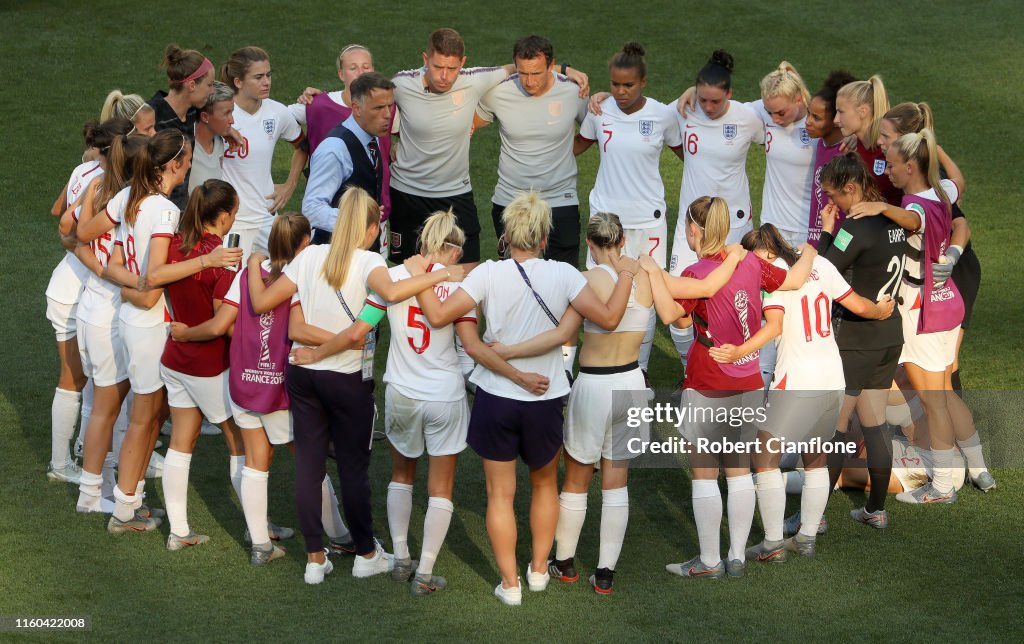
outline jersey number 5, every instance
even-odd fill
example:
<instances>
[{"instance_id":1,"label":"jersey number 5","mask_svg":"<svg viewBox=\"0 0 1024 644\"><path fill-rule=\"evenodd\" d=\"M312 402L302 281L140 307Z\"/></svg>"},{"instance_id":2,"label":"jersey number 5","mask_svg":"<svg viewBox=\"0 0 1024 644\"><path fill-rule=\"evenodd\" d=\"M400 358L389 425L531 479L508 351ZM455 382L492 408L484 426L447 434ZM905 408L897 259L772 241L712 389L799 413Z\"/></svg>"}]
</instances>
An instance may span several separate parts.
<instances>
[{"instance_id":1,"label":"jersey number 5","mask_svg":"<svg viewBox=\"0 0 1024 644\"><path fill-rule=\"evenodd\" d=\"M407 321L407 327L419 329L422 331L422 343L417 345L412 336L407 334L407 341L415 353L420 354L424 353L429 346L430 340L430 329L424 320L424 313L420 307L410 306L408 310Z\"/></svg>"}]
</instances>

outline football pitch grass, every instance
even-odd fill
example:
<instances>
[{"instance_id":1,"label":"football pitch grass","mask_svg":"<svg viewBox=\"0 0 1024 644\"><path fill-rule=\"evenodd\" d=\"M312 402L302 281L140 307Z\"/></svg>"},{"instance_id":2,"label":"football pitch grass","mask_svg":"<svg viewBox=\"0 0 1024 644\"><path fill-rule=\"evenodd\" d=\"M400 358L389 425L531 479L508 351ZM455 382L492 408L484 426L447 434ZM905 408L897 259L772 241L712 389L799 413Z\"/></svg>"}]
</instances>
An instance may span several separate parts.
<instances>
[{"instance_id":1,"label":"football pitch grass","mask_svg":"<svg viewBox=\"0 0 1024 644\"><path fill-rule=\"evenodd\" d=\"M756 99L758 79L784 59L794 63L814 92L830 69L846 68L861 78L880 72L893 102L927 100L935 111L939 141L962 168L968 187L963 201L985 277L962 354L963 381L969 389L1019 391L1024 380L1019 332L1021 279L1014 225L1023 198L1020 181L1024 21L1015 2L845 3L583 3L397 3L363 8L299 0L283 5L255 2L145 4L133 3L5 3L0 10L0 51L7 62L0 102L7 119L0 208L7 231L0 256L3 352L0 367L0 616L92 616L90 638L106 640L570 640L1016 640L1024 634L1020 524L1024 481L1019 460L994 471L1000 487L988 496L967 488L953 507L911 507L890 500L891 528L879 532L849 521L847 512L863 503L862 494L834 494L826 513L831 525L813 560L794 559L783 565L748 564L747 577L713 582L679 579L663 571L666 563L683 561L698 553L687 473L676 469L636 470L630 476L630 522L611 597L596 596L585 583L597 560L600 490L594 485L577 558L584 578L573 586L553 582L544 594L525 593L522 608L506 608L490 594L499 578L484 526L486 503L480 459L467 450L457 469L454 520L434 570L448 579L449 589L418 601L390 578L353 579L349 559L335 559L336 570L320 587L304 585L302 539L287 541L288 557L263 568L251 567L241 538L245 521L227 479L227 453L221 438L201 437L191 469L190 524L212 538L208 545L175 553L165 551L166 525L156 534L109 536L101 515L75 515L75 488L46 481L51 401L59 367L42 292L61 255L49 209L81 154L80 125L97 114L106 92L115 87L147 97L166 84L158 64L168 41L199 49L219 65L235 47L258 44L269 52L274 72L273 97L288 104L307 84L336 89L334 58L345 43L364 42L375 54L377 70L389 73L416 66L430 30L452 25L467 39L468 65L510 63L511 44L522 35L539 32L553 39L557 58L589 73L594 91L607 87L606 60L628 39L640 40L648 50L648 95L667 103L688 85L714 48L725 47L736 57L735 98ZM472 179L484 234L483 253L494 254L489 201L496 175L497 127L478 132L472 145ZM296 527L291 456L282 450L271 469L270 511L277 524ZM376 531L390 551L384 505L391 459L379 443L371 461ZM668 334L660 328L652 363L652 379L662 388L676 383L679 369ZM520 566L529 561L528 478L521 466L517 504ZM418 553L426 495L425 465L415 489L410 546ZM682 164L666 153L662 166L673 226ZM584 206L596 173L598 154L592 150L580 159L579 193ZM749 171L756 213L763 176L763 150L750 154ZM288 153L282 145L274 165L278 181L287 173ZM1019 427L1003 426L999 444L1013 446ZM159 480L146 486L153 505L163 507ZM79 639L83 634L47 632L36 639ZM762 537L757 519L750 543ZM290 205L298 207L303 185Z\"/></svg>"}]
</instances>

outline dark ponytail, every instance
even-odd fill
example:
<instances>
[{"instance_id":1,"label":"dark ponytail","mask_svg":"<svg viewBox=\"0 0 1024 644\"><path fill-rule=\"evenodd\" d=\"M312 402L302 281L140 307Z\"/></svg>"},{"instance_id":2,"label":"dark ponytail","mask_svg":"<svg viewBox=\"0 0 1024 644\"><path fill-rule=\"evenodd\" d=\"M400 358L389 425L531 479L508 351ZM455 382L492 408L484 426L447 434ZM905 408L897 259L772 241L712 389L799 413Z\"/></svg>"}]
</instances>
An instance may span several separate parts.
<instances>
[{"instance_id":1,"label":"dark ponytail","mask_svg":"<svg viewBox=\"0 0 1024 644\"><path fill-rule=\"evenodd\" d=\"M183 155L188 142L184 134L177 129L172 128L161 131L147 141L145 145L140 147L133 162L131 189L125 214L126 221L134 226L138 210L143 200L149 196L160 192L161 184L161 172L167 164Z\"/></svg>"},{"instance_id":2,"label":"dark ponytail","mask_svg":"<svg viewBox=\"0 0 1024 644\"><path fill-rule=\"evenodd\" d=\"M624 69L636 69L641 80L647 78L647 66L645 56L646 53L644 48L640 43L633 41L626 42L620 51L613 55L609 62L609 69L613 68Z\"/></svg>"},{"instance_id":3,"label":"dark ponytail","mask_svg":"<svg viewBox=\"0 0 1024 644\"><path fill-rule=\"evenodd\" d=\"M268 243L271 265L270 273L267 283L272 283L280 276L284 268L298 253L303 241L311 235L311 227L307 218L298 212L288 212L275 216Z\"/></svg>"},{"instance_id":4,"label":"dark ponytail","mask_svg":"<svg viewBox=\"0 0 1024 644\"><path fill-rule=\"evenodd\" d=\"M763 224L758 228L747 233L742 237L741 245L748 251L764 250L777 257L782 258L790 268L799 260L798 254L785 240L775 226L771 224Z\"/></svg>"},{"instance_id":5,"label":"dark ponytail","mask_svg":"<svg viewBox=\"0 0 1024 644\"><path fill-rule=\"evenodd\" d=\"M884 198L864 163L856 152L850 152L833 158L821 170L819 181L822 186L840 190L849 183L856 185L861 189L865 200L884 202Z\"/></svg>"},{"instance_id":6,"label":"dark ponytail","mask_svg":"<svg viewBox=\"0 0 1024 644\"><path fill-rule=\"evenodd\" d=\"M178 225L178 233L183 240L179 251L185 255L200 242L204 233L205 226L216 221L221 212L231 212L237 203L238 199L236 190L228 183L219 179L209 179L193 190Z\"/></svg>"},{"instance_id":7,"label":"dark ponytail","mask_svg":"<svg viewBox=\"0 0 1024 644\"><path fill-rule=\"evenodd\" d=\"M731 78L734 67L734 61L732 55L722 48L714 51L709 60L699 72L696 78L696 85L705 85L722 89L727 91L731 89Z\"/></svg>"}]
</instances>

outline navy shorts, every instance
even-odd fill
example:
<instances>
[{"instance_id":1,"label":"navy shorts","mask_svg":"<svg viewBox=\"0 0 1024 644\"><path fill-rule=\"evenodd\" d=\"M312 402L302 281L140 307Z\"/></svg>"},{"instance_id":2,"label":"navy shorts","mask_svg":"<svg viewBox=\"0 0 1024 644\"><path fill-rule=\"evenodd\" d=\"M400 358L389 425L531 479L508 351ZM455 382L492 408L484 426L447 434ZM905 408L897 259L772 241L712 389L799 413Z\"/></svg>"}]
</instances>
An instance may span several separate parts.
<instances>
[{"instance_id":1,"label":"navy shorts","mask_svg":"<svg viewBox=\"0 0 1024 644\"><path fill-rule=\"evenodd\" d=\"M557 454L563 443L563 398L535 401L520 401L493 395L478 387L468 429L467 443L481 458L497 461L512 461L520 456L532 471L548 464Z\"/></svg>"}]
</instances>

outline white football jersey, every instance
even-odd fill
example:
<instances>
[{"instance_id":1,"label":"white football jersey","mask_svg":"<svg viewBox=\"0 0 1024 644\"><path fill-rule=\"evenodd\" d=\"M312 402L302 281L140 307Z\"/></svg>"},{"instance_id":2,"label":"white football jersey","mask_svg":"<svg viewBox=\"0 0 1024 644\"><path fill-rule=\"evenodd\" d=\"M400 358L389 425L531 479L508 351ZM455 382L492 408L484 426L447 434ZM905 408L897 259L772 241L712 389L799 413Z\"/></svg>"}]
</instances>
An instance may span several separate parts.
<instances>
[{"instance_id":1,"label":"white football jersey","mask_svg":"<svg viewBox=\"0 0 1024 644\"><path fill-rule=\"evenodd\" d=\"M807 132L805 116L784 128L775 124L763 105L762 100L747 104L762 121L765 127L766 168L762 200L761 224L770 223L782 230L806 234L808 227L807 213L809 212L814 170L814 151L817 145L817 139L812 139Z\"/></svg>"},{"instance_id":2,"label":"white football jersey","mask_svg":"<svg viewBox=\"0 0 1024 644\"><path fill-rule=\"evenodd\" d=\"M307 246L283 269L283 275L296 285L297 291L292 300L292 305L301 304L304 317L308 324L319 327L333 334L348 328L352 322L341 303L338 292L327 283L323 276L323 268L330 250L329 244ZM357 317L368 294L367 280L370 273L378 268L387 268L386 262L379 253L357 249L352 253L349 268L341 293L352 315ZM319 362L303 366L315 370L331 370L340 373L356 373L361 369L362 350L350 349L333 355ZM293 349L305 346L295 341Z\"/></svg>"},{"instance_id":3,"label":"white football jersey","mask_svg":"<svg viewBox=\"0 0 1024 644\"><path fill-rule=\"evenodd\" d=\"M840 355L831 326L832 302L838 302L854 292L832 264L822 257L816 256L808 279L799 289L788 291L778 290L763 296L763 310L779 309L784 312L782 332L777 341L777 360L771 389L820 392L844 390L845 380ZM775 265L788 269L784 262L777 260Z\"/></svg>"},{"instance_id":4,"label":"white football jersey","mask_svg":"<svg viewBox=\"0 0 1024 644\"><path fill-rule=\"evenodd\" d=\"M699 106L684 119L676 112L677 100L669 106L677 119L682 136L685 155L683 177L681 182L679 208L682 214L695 199L704 196L725 198L730 210L730 228L735 229L747 225L752 220L752 208L746 166L747 154L751 143L763 144L764 140L764 124L750 109L735 101L730 101L728 111L716 120L709 119ZM677 228L686 220L682 216L678 219Z\"/></svg>"},{"instance_id":5,"label":"white football jersey","mask_svg":"<svg viewBox=\"0 0 1024 644\"><path fill-rule=\"evenodd\" d=\"M301 136L302 130L286 106L271 99L264 99L256 113L250 114L236 105L233 112L234 126L244 137L244 143L238 151L225 150L223 161L223 179L232 185L238 193L240 202L234 228L243 229L259 228L267 224L271 217L269 210L271 200L266 197L274 192L274 185L271 169L275 147L279 139L294 141Z\"/></svg>"},{"instance_id":6,"label":"white football jersey","mask_svg":"<svg viewBox=\"0 0 1024 644\"><path fill-rule=\"evenodd\" d=\"M150 195L140 203L134 225L129 223L125 213L113 211L108 207L106 215L118 224L117 241L122 245L127 269L137 275L145 274L148 269L148 263L151 240L163 237L172 238L177 228L180 215L180 211L176 205L163 195ZM126 324L137 327L151 327L160 325L169 320L165 302L165 297L162 293L156 304L151 309L142 309L125 301L120 308L119 319Z\"/></svg>"},{"instance_id":7,"label":"white football jersey","mask_svg":"<svg viewBox=\"0 0 1024 644\"><path fill-rule=\"evenodd\" d=\"M427 320L415 297L396 303L387 303L374 292L365 302L378 308L386 308L390 331L390 343L386 370L382 382L392 385L404 396L417 400L446 402L462 400L465 396L465 384L455 346L454 323L440 328L433 327ZM443 282L432 287L442 302L460 287L458 283ZM405 266L400 265L389 269L392 280L397 281L411 277ZM475 309L456 321L476 320ZM433 264L428 268L431 272L445 267L440 264Z\"/></svg>"},{"instance_id":8,"label":"white football jersey","mask_svg":"<svg viewBox=\"0 0 1024 644\"><path fill-rule=\"evenodd\" d=\"M518 271L515 262L510 260L484 262L471 272L461 284L461 288L477 303L486 320L485 341L494 341L509 345L525 341L556 326L548 317ZM469 380L489 393L514 400L529 401L554 399L566 395L570 390L560 349L556 347L546 353L534 357L512 359L508 362L521 371L541 374L550 378L550 387L544 395L536 396L526 391L513 382L478 364ZM586 278L571 265L553 260L531 259L520 263L533 287L545 303L555 320L559 320L571 303L587 285Z\"/></svg>"},{"instance_id":9,"label":"white football jersey","mask_svg":"<svg viewBox=\"0 0 1024 644\"><path fill-rule=\"evenodd\" d=\"M90 272L71 250L67 252L53 272L45 293L46 297L60 303L71 304L78 302L85 282ZM85 191L90 182L104 172L98 161L90 161L81 164L74 169L66 187L66 199L68 206L74 203ZM74 213L74 219L78 220L79 206Z\"/></svg>"},{"instance_id":10,"label":"white football jersey","mask_svg":"<svg viewBox=\"0 0 1024 644\"><path fill-rule=\"evenodd\" d=\"M119 308L121 304L121 289L119 284L100 277L90 272L85 282L77 312L78 318L94 326L109 328L116 322ZM117 228L115 227L93 240L89 245L101 266L106 267L117 243ZM118 213L110 220L121 221L131 188L127 186L112 197L106 206L106 210L93 216L108 217L107 211Z\"/></svg>"},{"instance_id":11,"label":"white football jersey","mask_svg":"<svg viewBox=\"0 0 1024 644\"><path fill-rule=\"evenodd\" d=\"M581 125L579 136L597 143L600 153L600 163L597 177L589 198L590 213L605 212L617 214L624 228L647 228L656 226L667 216L663 182L659 171L662 146L677 148L681 145L679 126L675 117L667 106L647 96L644 107L632 114L622 113L614 98L610 97L601 103L602 115L588 113Z\"/></svg>"}]
</instances>

